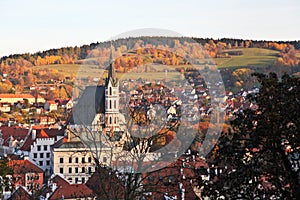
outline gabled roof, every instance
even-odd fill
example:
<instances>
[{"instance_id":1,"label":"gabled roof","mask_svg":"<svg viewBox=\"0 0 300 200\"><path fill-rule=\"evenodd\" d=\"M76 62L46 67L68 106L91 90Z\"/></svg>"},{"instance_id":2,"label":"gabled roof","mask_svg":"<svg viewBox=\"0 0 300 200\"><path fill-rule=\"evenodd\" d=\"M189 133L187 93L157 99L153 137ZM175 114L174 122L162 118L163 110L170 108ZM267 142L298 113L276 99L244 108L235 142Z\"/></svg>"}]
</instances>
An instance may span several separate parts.
<instances>
[{"instance_id":1,"label":"gabled roof","mask_svg":"<svg viewBox=\"0 0 300 200\"><path fill-rule=\"evenodd\" d=\"M18 188L18 189L13 192L10 198L7 199L9 200L29 200L31 199L31 195L21 186L19 187Z\"/></svg>"},{"instance_id":2,"label":"gabled roof","mask_svg":"<svg viewBox=\"0 0 300 200\"><path fill-rule=\"evenodd\" d=\"M28 160L11 160L8 162L8 166L13 169L15 175L16 174L33 173L43 173L43 170L41 169L37 166Z\"/></svg>"},{"instance_id":3,"label":"gabled roof","mask_svg":"<svg viewBox=\"0 0 300 200\"><path fill-rule=\"evenodd\" d=\"M58 175L56 175L50 180L54 183L56 183L57 187L68 187L66 186L70 185L68 181L65 180L65 179Z\"/></svg>"},{"instance_id":4,"label":"gabled roof","mask_svg":"<svg viewBox=\"0 0 300 200\"><path fill-rule=\"evenodd\" d=\"M74 199L81 198L94 197L96 196L91 189L89 189L86 185L82 184L67 184L69 185L60 186L56 189L50 197L49 200L61 200L63 196L64 199Z\"/></svg>"}]
</instances>

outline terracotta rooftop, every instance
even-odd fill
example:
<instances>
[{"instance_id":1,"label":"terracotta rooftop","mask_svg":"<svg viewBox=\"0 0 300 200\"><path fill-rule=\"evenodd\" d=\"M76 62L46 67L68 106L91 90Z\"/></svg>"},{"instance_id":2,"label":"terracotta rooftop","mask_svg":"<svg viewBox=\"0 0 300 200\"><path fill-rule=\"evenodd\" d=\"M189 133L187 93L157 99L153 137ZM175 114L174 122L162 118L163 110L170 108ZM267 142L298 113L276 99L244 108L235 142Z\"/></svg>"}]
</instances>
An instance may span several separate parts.
<instances>
[{"instance_id":1,"label":"terracotta rooftop","mask_svg":"<svg viewBox=\"0 0 300 200\"><path fill-rule=\"evenodd\" d=\"M103 167L101 167L95 172L93 174L89 179L86 184L98 197L100 199L123 199L124 197L125 188L122 182L117 176L115 173L111 172L111 170Z\"/></svg>"},{"instance_id":2,"label":"terracotta rooftop","mask_svg":"<svg viewBox=\"0 0 300 200\"><path fill-rule=\"evenodd\" d=\"M9 146L9 138L12 136L14 139L23 140L25 139L28 133L28 129L24 128L12 127L5 126L1 126L0 129L2 133L2 138L4 141L3 145L5 146Z\"/></svg>"},{"instance_id":3,"label":"terracotta rooftop","mask_svg":"<svg viewBox=\"0 0 300 200\"><path fill-rule=\"evenodd\" d=\"M61 200L63 196L64 199L76 199L83 198L94 197L96 196L91 189L89 189L86 185L82 184L69 184L67 185L58 187L50 197L49 200Z\"/></svg>"},{"instance_id":4,"label":"terracotta rooftop","mask_svg":"<svg viewBox=\"0 0 300 200\"><path fill-rule=\"evenodd\" d=\"M55 182L57 186L60 187L68 187L66 186L70 185L68 181L65 180L65 179L58 175L55 175L51 180L54 184Z\"/></svg>"},{"instance_id":5,"label":"terracotta rooftop","mask_svg":"<svg viewBox=\"0 0 300 200\"><path fill-rule=\"evenodd\" d=\"M49 105L50 104L56 104L56 102L54 101L47 101Z\"/></svg>"},{"instance_id":6,"label":"terracotta rooftop","mask_svg":"<svg viewBox=\"0 0 300 200\"><path fill-rule=\"evenodd\" d=\"M43 173L43 170L41 169L37 166L28 160L11 160L8 162L8 166L12 168L15 174L33 173Z\"/></svg>"},{"instance_id":7,"label":"terracotta rooftop","mask_svg":"<svg viewBox=\"0 0 300 200\"><path fill-rule=\"evenodd\" d=\"M56 138L58 136L64 136L64 130L62 129L35 129L36 131L36 138ZM27 139L23 145L20 149L26 151L30 151L31 144L32 146L36 140L37 139L32 140L32 131Z\"/></svg>"},{"instance_id":8,"label":"terracotta rooftop","mask_svg":"<svg viewBox=\"0 0 300 200\"><path fill-rule=\"evenodd\" d=\"M18 189L13 192L10 198L7 199L9 200L31 200L31 196L21 185Z\"/></svg>"},{"instance_id":9,"label":"terracotta rooftop","mask_svg":"<svg viewBox=\"0 0 300 200\"><path fill-rule=\"evenodd\" d=\"M0 98L27 98L25 99L31 98L35 98L33 95L29 94L0 94Z\"/></svg>"}]
</instances>

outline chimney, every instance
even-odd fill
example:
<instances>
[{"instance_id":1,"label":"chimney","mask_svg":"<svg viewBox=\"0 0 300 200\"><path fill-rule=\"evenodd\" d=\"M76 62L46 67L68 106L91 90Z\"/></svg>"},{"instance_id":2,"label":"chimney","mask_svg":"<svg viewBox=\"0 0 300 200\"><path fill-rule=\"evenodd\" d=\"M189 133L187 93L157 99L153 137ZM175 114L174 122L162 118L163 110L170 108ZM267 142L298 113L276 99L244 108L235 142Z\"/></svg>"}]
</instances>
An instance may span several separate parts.
<instances>
[{"instance_id":1,"label":"chimney","mask_svg":"<svg viewBox=\"0 0 300 200\"><path fill-rule=\"evenodd\" d=\"M36 130L32 130L32 140L35 140L36 138Z\"/></svg>"}]
</instances>

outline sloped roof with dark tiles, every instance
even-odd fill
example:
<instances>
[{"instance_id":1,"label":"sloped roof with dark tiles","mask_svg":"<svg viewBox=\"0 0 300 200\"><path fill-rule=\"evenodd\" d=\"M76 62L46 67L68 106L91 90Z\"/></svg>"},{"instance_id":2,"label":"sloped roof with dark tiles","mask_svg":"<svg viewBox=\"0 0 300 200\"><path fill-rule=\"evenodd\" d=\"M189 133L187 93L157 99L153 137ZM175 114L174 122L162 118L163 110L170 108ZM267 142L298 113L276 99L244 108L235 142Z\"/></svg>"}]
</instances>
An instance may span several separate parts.
<instances>
[{"instance_id":1,"label":"sloped roof with dark tiles","mask_svg":"<svg viewBox=\"0 0 300 200\"><path fill-rule=\"evenodd\" d=\"M91 125L94 118L97 113L104 113L105 111L105 87L103 86L87 86L84 91L80 97L78 103L73 107L72 116L69 123L74 124Z\"/></svg>"},{"instance_id":2,"label":"sloped roof with dark tiles","mask_svg":"<svg viewBox=\"0 0 300 200\"><path fill-rule=\"evenodd\" d=\"M10 198L7 199L9 200L31 200L31 196L21 185L18 189L13 192Z\"/></svg>"}]
</instances>

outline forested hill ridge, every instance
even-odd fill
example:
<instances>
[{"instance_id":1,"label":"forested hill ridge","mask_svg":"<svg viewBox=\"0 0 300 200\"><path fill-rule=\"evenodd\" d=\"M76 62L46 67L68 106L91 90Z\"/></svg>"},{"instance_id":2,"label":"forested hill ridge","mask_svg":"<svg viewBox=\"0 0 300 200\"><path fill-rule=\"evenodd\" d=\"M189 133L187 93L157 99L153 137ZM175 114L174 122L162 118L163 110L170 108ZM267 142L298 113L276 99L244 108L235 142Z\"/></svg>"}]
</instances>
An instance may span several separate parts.
<instances>
[{"instance_id":1,"label":"forested hill ridge","mask_svg":"<svg viewBox=\"0 0 300 200\"><path fill-rule=\"evenodd\" d=\"M165 65L182 66L189 64L185 59L171 52L182 52L182 50L188 54L200 58L199 63L206 65L212 62L216 63L221 70L223 78L230 79L234 72L242 67L242 76L247 75L253 70L270 70L270 68L281 71L285 68L299 69L298 52L300 48L300 41L269 41L247 40L225 38L216 40L208 38L207 39L182 37L139 37L135 38L118 39L112 42L117 55L119 55L115 61L115 67L118 73L123 73L135 66L139 66L146 63L157 63ZM111 47L111 42L94 43L77 47L64 47L31 54L29 53L11 55L0 58L0 93L14 92L22 92L31 86L38 82L51 82L66 80L64 79L72 80L76 74L76 70L83 66L88 68L91 74L85 74L86 78L90 76L95 68L107 65L109 55ZM143 58L136 56L131 56L131 49L141 49L147 56ZM240 80L238 84L234 81L227 86L232 87L236 86L243 87L244 80L240 77L236 77ZM194 45L195 41L203 45L204 51L200 52ZM160 51L160 46L164 49L170 49L170 52L164 51ZM241 76L239 71L234 74ZM133 52L136 54L142 53L140 52Z\"/></svg>"},{"instance_id":2,"label":"forested hill ridge","mask_svg":"<svg viewBox=\"0 0 300 200\"><path fill-rule=\"evenodd\" d=\"M175 47L177 41L182 44L187 41L190 42L195 41L201 44L207 49L209 48L210 56L217 57L221 50L227 49L242 48L263 48L281 51L286 50L292 46L295 50L300 50L300 40L296 41L277 41L255 40L249 40L237 39L225 38L219 39L205 38L173 37L168 37L167 39L164 37L141 37L137 38L132 38L120 39L113 41L114 48L118 48L126 45L128 49L132 49L136 47L137 43L142 41L145 45L148 44L158 45L162 44L170 47L171 48ZM51 58L45 59L45 62L49 64L71 64L79 60L87 58L92 50L98 47L101 47L101 49L110 48L111 43L108 41L104 42L100 42L92 43L88 45L84 45L79 47L65 47L38 52L32 54L28 53L20 54L15 54L7 56L0 57L0 63L12 63L14 60L23 59L30 62L33 65L37 65L41 63L41 59L51 56L58 56Z\"/></svg>"}]
</instances>

